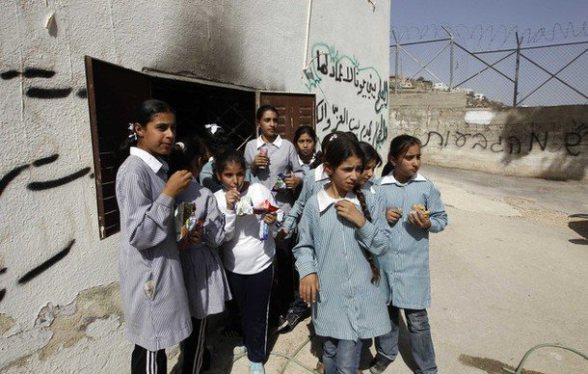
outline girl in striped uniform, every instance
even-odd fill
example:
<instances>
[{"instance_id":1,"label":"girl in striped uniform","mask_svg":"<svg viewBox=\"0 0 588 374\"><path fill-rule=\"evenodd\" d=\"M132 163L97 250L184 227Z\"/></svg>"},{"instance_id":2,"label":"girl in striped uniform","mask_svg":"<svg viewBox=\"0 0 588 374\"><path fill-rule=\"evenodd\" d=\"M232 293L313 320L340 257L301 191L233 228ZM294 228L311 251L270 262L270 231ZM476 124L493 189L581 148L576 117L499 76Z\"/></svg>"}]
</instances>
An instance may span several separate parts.
<instances>
[{"instance_id":1,"label":"girl in striped uniform","mask_svg":"<svg viewBox=\"0 0 588 374\"><path fill-rule=\"evenodd\" d=\"M324 168L331 181L307 201L299 227L299 242L295 248L296 266L300 275L300 293L303 300L312 305L312 317L316 334L324 338L323 349L323 361L326 374L341 373L356 374L359 366L358 360L361 340L383 335L391 331L384 294L378 289L378 271L368 259L373 254L379 254L387 249L387 241L383 207L373 194L364 194L356 186L363 167L363 154L358 144L347 136L336 136L332 141L325 156ZM375 222L370 222L372 216Z\"/></svg>"},{"instance_id":2,"label":"girl in striped uniform","mask_svg":"<svg viewBox=\"0 0 588 374\"><path fill-rule=\"evenodd\" d=\"M273 261L275 253L275 243L271 231L262 236L264 227L273 226L276 221L276 213L254 214L252 208L258 207L267 202L276 207L276 203L270 190L260 183L250 183L245 181L246 163L244 157L237 151L230 151L219 156L214 162L218 179L223 184L223 188L214 194L221 210L225 216L225 242L223 246L223 259L232 292L241 312L241 321L244 347L237 347L236 351L246 351L250 364L250 374L264 374L263 362L267 359L267 336L269 303L273 277Z\"/></svg>"},{"instance_id":3,"label":"girl in striped uniform","mask_svg":"<svg viewBox=\"0 0 588 374\"><path fill-rule=\"evenodd\" d=\"M194 229L191 239L180 242L180 256L190 309L193 331L189 338L182 342L183 358L183 373L199 373L209 364L210 356L205 347L206 318L211 315L220 313L224 311L225 302L231 299L228 283L218 252L218 248L222 243L225 237L224 224L224 216L220 211L216 200L212 192L198 183L196 179L206 158L206 150L202 141L196 138L182 140L176 143L170 157L170 173L179 170L187 170L192 172L193 178L188 188L176 198L176 203L193 203L196 221L201 222Z\"/></svg>"},{"instance_id":4,"label":"girl in striped uniform","mask_svg":"<svg viewBox=\"0 0 588 374\"><path fill-rule=\"evenodd\" d=\"M382 178L377 190L385 204L390 236L390 250L378 256L378 260L385 282L389 288L388 296L390 304L389 310L392 327L391 333L376 339L377 354L370 368L371 373L377 374L382 373L398 354L399 321L399 310L403 309L407 322L413 358L418 368L414 373L425 374L437 373L434 350L426 308L430 306L429 242L429 232L441 232L447 224L447 216L439 192L432 183L418 172L421 165L421 143L419 139L408 135L400 135L392 140L388 157L393 170Z\"/></svg>"},{"instance_id":5,"label":"girl in striped uniform","mask_svg":"<svg viewBox=\"0 0 588 374\"><path fill-rule=\"evenodd\" d=\"M169 105L157 100L147 100L141 104L137 118L130 128L132 142L136 142L136 146L130 148L130 154L119 168L116 178L116 197L120 213L121 245L119 260L120 288L124 310L127 336L135 344L131 361L131 373L166 373L167 360L165 349L179 343L190 335L192 328L186 292L175 234L173 211L175 198L189 186L193 174L186 170L175 172L167 179L168 165L162 158L170 154L175 138L175 115Z\"/></svg>"}]
</instances>

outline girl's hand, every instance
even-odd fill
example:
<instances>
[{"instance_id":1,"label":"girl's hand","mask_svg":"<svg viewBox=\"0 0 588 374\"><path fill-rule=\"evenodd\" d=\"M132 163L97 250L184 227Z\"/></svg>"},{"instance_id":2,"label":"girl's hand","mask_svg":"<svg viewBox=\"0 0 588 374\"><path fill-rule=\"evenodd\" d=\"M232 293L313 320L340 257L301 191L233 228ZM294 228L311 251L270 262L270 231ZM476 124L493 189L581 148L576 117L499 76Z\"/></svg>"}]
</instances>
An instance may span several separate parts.
<instances>
[{"instance_id":1,"label":"girl's hand","mask_svg":"<svg viewBox=\"0 0 588 374\"><path fill-rule=\"evenodd\" d=\"M302 183L302 179L295 176L295 175L291 173L286 177L285 176L284 181L288 189L295 189Z\"/></svg>"},{"instance_id":2,"label":"girl's hand","mask_svg":"<svg viewBox=\"0 0 588 374\"><path fill-rule=\"evenodd\" d=\"M282 239L286 237L288 235L289 231L285 228L282 228L277 232L276 239Z\"/></svg>"},{"instance_id":3,"label":"girl's hand","mask_svg":"<svg viewBox=\"0 0 588 374\"><path fill-rule=\"evenodd\" d=\"M317 301L318 291L319 293L319 288L318 277L316 273L311 273L306 276L300 280L299 288L299 292L300 296L305 303L309 306Z\"/></svg>"},{"instance_id":4,"label":"girl's hand","mask_svg":"<svg viewBox=\"0 0 588 374\"><path fill-rule=\"evenodd\" d=\"M347 220L353 224L358 228L362 228L366 221L364 216L356 207L353 203L348 200L339 200L335 205L337 214Z\"/></svg>"},{"instance_id":5,"label":"girl's hand","mask_svg":"<svg viewBox=\"0 0 588 374\"><path fill-rule=\"evenodd\" d=\"M273 213L268 213L264 214L263 219L266 224L270 225L275 223L277 218L277 216L275 212L271 212Z\"/></svg>"},{"instance_id":6,"label":"girl's hand","mask_svg":"<svg viewBox=\"0 0 588 374\"><path fill-rule=\"evenodd\" d=\"M399 220L402 215L402 209L400 208L388 208L386 211L386 218L388 222L392 224L395 223Z\"/></svg>"},{"instance_id":7,"label":"girl's hand","mask_svg":"<svg viewBox=\"0 0 588 374\"><path fill-rule=\"evenodd\" d=\"M240 200L240 195L239 191L235 188L228 190L225 195L226 201L226 206L228 210L234 210L235 208L235 203Z\"/></svg>"},{"instance_id":8,"label":"girl's hand","mask_svg":"<svg viewBox=\"0 0 588 374\"><path fill-rule=\"evenodd\" d=\"M197 245L201 243L203 238L203 234L204 230L203 225L196 225L196 227L191 231L189 235L188 240L192 245Z\"/></svg>"},{"instance_id":9,"label":"girl's hand","mask_svg":"<svg viewBox=\"0 0 588 374\"><path fill-rule=\"evenodd\" d=\"M431 222L429 218L428 214L425 213L421 211L411 211L408 217L408 221L414 225L422 229L429 229L431 226Z\"/></svg>"},{"instance_id":10,"label":"girl's hand","mask_svg":"<svg viewBox=\"0 0 588 374\"><path fill-rule=\"evenodd\" d=\"M268 166L270 161L268 157L260 154L259 154L255 156L255 158L252 164L254 168L262 167L266 167Z\"/></svg>"},{"instance_id":11,"label":"girl's hand","mask_svg":"<svg viewBox=\"0 0 588 374\"><path fill-rule=\"evenodd\" d=\"M186 170L179 170L170 176L162 192L162 193L166 195L174 198L182 192L188 187L190 182L192 178L192 173Z\"/></svg>"}]
</instances>

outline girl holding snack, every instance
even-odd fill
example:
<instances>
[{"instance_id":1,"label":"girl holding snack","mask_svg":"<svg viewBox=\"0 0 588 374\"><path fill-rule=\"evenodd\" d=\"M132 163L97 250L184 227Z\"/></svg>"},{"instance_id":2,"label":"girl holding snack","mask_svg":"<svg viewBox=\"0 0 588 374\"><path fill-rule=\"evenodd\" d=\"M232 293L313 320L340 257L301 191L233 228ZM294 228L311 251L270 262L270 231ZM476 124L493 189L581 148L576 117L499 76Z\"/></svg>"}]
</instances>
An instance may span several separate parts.
<instances>
[{"instance_id":1,"label":"girl holding snack","mask_svg":"<svg viewBox=\"0 0 588 374\"><path fill-rule=\"evenodd\" d=\"M256 119L260 134L258 138L248 142L245 148L244 155L251 172L252 180L256 180L271 191L279 208L287 215L295 199L295 190L302 182L304 174L298 160L298 155L294 146L291 142L281 137L278 132L278 112L276 108L270 105L263 105L256 111ZM277 303L276 308L272 308L272 314L271 319L273 324L277 323L278 315L285 315L291 302L294 298L294 282L295 278L292 253L292 241L289 239L277 238L276 243L277 269L277 286L275 290L273 301Z\"/></svg>"},{"instance_id":2,"label":"girl holding snack","mask_svg":"<svg viewBox=\"0 0 588 374\"><path fill-rule=\"evenodd\" d=\"M259 374L264 372L263 363L267 356L267 336L269 303L273 277L273 268L272 264L275 252L275 245L272 232L277 219L276 203L269 189L259 183L250 183L245 181L246 164L242 155L237 151L230 151L216 157L215 164L217 177L223 185L223 189L214 194L221 210L225 216L225 242L223 246L223 258L231 289L240 309L244 348L237 347L236 351L246 351L250 364L250 373Z\"/></svg>"},{"instance_id":3,"label":"girl holding snack","mask_svg":"<svg viewBox=\"0 0 588 374\"><path fill-rule=\"evenodd\" d=\"M421 143L419 139L408 135L401 135L394 138L391 143L388 158L392 171L381 179L377 191L386 206L386 217L389 224L390 250L378 256L380 267L389 289L388 300L390 304L389 312L392 325L391 333L376 339L377 354L370 368L371 373L382 373L398 354L399 321L399 310L403 309L406 318L413 357L418 369L416 373L437 373L434 350L426 308L430 306L431 298L429 264L429 233L441 232L447 224L447 216L439 192L432 183L418 172L421 165Z\"/></svg>"},{"instance_id":4,"label":"girl holding snack","mask_svg":"<svg viewBox=\"0 0 588 374\"><path fill-rule=\"evenodd\" d=\"M224 215L220 212L216 199L210 190L202 186L196 181L206 157L206 150L203 143L197 137L176 143L170 157L170 173L180 169L192 172L193 178L188 188L175 199L178 206L176 210L176 229L181 228L186 229L187 233L180 231L178 237L180 249L180 256L192 320L193 331L189 338L182 342L183 358L183 373L199 373L207 366L210 354L205 349L206 317L223 312L226 302L231 298L228 282L217 250L224 240Z\"/></svg>"},{"instance_id":5,"label":"girl holding snack","mask_svg":"<svg viewBox=\"0 0 588 374\"><path fill-rule=\"evenodd\" d=\"M363 167L363 154L357 143L347 136L335 136L331 141L324 160L324 169L330 180L321 190L307 201L299 227L299 242L294 249L296 264L300 277L300 294L303 300L312 305L312 317L316 334L324 338L323 349L323 361L326 374L342 373L357 374L361 340L383 335L391 331L384 294L378 287L379 273L373 262L372 256L386 251L388 243L382 205L375 194L365 194L356 186Z\"/></svg>"},{"instance_id":6,"label":"girl holding snack","mask_svg":"<svg viewBox=\"0 0 588 374\"><path fill-rule=\"evenodd\" d=\"M140 105L136 121L129 126L131 143L130 154L119 168L116 178L116 197L120 213L121 245L119 261L120 289L125 315L127 337L135 344L131 360L131 373L166 373L167 363L165 349L179 343L190 335L192 328L186 292L175 234L173 211L175 198L190 185L192 174L187 170L178 171L167 177L168 166L163 158L169 155L175 139L175 115L169 104L156 100L147 100Z\"/></svg>"}]
</instances>

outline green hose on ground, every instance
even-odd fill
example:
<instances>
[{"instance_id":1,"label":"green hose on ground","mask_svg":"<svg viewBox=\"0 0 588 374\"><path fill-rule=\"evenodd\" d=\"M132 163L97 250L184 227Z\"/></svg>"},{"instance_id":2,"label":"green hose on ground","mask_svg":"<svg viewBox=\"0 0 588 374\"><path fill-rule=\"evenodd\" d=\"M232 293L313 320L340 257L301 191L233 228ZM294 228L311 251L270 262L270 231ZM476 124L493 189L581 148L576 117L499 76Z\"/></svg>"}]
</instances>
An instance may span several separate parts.
<instances>
[{"instance_id":1,"label":"green hose on ground","mask_svg":"<svg viewBox=\"0 0 588 374\"><path fill-rule=\"evenodd\" d=\"M523 366L526 361L532 352L541 348L551 347L554 348L558 348L572 352L582 357L586 360L588 360L588 355L585 354L575 349L562 345L558 343L547 343L545 344L536 345L526 352L516 369L514 371L508 368L503 368L504 371L511 374L521 374L523 370Z\"/></svg>"}]
</instances>

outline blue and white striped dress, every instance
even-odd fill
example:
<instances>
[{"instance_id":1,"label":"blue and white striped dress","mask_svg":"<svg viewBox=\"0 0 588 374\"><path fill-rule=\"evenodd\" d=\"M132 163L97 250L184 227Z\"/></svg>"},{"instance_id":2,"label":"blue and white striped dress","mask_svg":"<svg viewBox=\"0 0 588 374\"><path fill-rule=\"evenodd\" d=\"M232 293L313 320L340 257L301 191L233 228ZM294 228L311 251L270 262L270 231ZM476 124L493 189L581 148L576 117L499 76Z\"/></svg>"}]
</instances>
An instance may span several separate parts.
<instances>
[{"instance_id":1,"label":"blue and white striped dress","mask_svg":"<svg viewBox=\"0 0 588 374\"><path fill-rule=\"evenodd\" d=\"M190 244L187 248L180 251L180 255L189 303L191 316L198 319L203 319L210 315L223 312L225 308L225 302L231 299L231 295L223 264L218 252L225 238L225 218L219 209L216 199L210 190L199 185L194 179L187 189L176 198L177 202L190 202L195 204L196 218L204 221L204 234L203 241L197 245Z\"/></svg>"},{"instance_id":2,"label":"blue and white striped dress","mask_svg":"<svg viewBox=\"0 0 588 374\"><path fill-rule=\"evenodd\" d=\"M431 182L418 173L405 184L398 182L391 174L382 178L376 190L384 204L384 208L402 208L402 217L395 224L388 224L388 230L390 237L390 250L378 256L378 261L383 276L389 288L388 293L388 301L398 308L423 310L430 306L431 300L429 261L429 232L441 232L447 224L447 215L439 192ZM414 204L423 204L430 213L431 227L427 230L421 229L407 221L408 216Z\"/></svg>"},{"instance_id":3,"label":"blue and white striped dress","mask_svg":"<svg viewBox=\"0 0 588 374\"><path fill-rule=\"evenodd\" d=\"M192 330L188 302L178 250L175 239L175 231L173 215L174 198L161 194L167 180L167 164L141 149L132 147L130 155L119 168L116 179L116 196L120 212L121 230L121 243L119 261L120 287L124 310L127 336L134 343L150 351L155 351L167 348L180 342L189 336Z\"/></svg>"},{"instance_id":4,"label":"blue and white striped dress","mask_svg":"<svg viewBox=\"0 0 588 374\"><path fill-rule=\"evenodd\" d=\"M379 336L389 332L391 327L386 306L385 296L378 286L371 283L372 273L370 266L360 246L375 254L380 254L387 249L387 239L382 207L373 194L365 194L367 205L375 223L367 221L363 227L358 229L348 221L338 216L334 204L336 200L328 196L327 192L323 189L308 200L299 226L299 241L293 250L296 261L296 266L301 279L312 273L317 273L319 281L319 292L318 301L312 305L312 315L315 332L320 336L354 341ZM351 201L361 210L359 202L353 193L349 193L346 198Z\"/></svg>"},{"instance_id":5,"label":"blue and white striped dress","mask_svg":"<svg viewBox=\"0 0 588 374\"><path fill-rule=\"evenodd\" d=\"M306 175L304 179L302 188L298 198L292 208L288 213L284 220L283 227L289 231L289 236L296 229L303 212L306 203L309 198L320 191L324 185L329 182L329 178L324 172L323 164L319 164L315 169L311 169Z\"/></svg>"}]
</instances>

